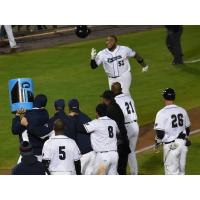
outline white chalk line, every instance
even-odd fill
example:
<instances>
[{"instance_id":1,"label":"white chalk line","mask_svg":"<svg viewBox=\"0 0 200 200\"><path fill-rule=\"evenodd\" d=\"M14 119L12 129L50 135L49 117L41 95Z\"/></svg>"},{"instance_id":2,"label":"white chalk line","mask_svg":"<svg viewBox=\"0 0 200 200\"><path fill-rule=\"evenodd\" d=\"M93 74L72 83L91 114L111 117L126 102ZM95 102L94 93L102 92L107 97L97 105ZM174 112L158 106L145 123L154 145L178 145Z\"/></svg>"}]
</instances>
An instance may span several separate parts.
<instances>
[{"instance_id":1,"label":"white chalk line","mask_svg":"<svg viewBox=\"0 0 200 200\"><path fill-rule=\"evenodd\" d=\"M154 145L150 145L146 147L136 151L136 154L141 153L143 152L151 149L154 148L155 145L153 144ZM200 132L200 129L196 129L198 130L191 131L190 134L191 135L195 134L199 132Z\"/></svg>"},{"instance_id":2,"label":"white chalk line","mask_svg":"<svg viewBox=\"0 0 200 200\"><path fill-rule=\"evenodd\" d=\"M200 62L200 59L196 59L196 60L189 61L185 61L183 62L187 64L188 63L193 63Z\"/></svg>"}]
</instances>

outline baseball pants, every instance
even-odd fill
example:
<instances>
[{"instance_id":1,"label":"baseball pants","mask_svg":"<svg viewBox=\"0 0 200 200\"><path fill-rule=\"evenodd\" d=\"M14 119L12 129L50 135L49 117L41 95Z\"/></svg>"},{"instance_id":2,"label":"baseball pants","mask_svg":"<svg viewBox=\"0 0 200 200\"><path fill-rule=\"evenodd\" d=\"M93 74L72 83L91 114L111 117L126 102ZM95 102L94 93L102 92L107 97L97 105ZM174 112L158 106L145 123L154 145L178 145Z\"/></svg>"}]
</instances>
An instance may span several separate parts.
<instances>
[{"instance_id":1,"label":"baseball pants","mask_svg":"<svg viewBox=\"0 0 200 200\"><path fill-rule=\"evenodd\" d=\"M135 150L138 138L139 131L139 127L137 122L130 122L132 123L125 124L127 131L127 133L129 141L129 145L131 152L132 153L129 153L128 157L129 167L130 165L130 170L132 175L137 175L138 173L138 168L136 156Z\"/></svg>"},{"instance_id":2,"label":"baseball pants","mask_svg":"<svg viewBox=\"0 0 200 200\"><path fill-rule=\"evenodd\" d=\"M10 25L4 25L5 30L6 31L10 46L12 49L15 45L16 47L16 44L12 29L12 26ZM3 25L0 25L0 30L1 28Z\"/></svg>"},{"instance_id":3,"label":"baseball pants","mask_svg":"<svg viewBox=\"0 0 200 200\"><path fill-rule=\"evenodd\" d=\"M122 90L123 93L126 94L130 95L130 91L129 91L131 84L132 81L131 72L127 71L129 72L126 72L119 77L115 78L108 77L109 88L111 89L112 84L115 82L119 82L121 84Z\"/></svg>"},{"instance_id":4,"label":"baseball pants","mask_svg":"<svg viewBox=\"0 0 200 200\"><path fill-rule=\"evenodd\" d=\"M185 170L186 160L188 148L189 147L185 146L186 141L182 139L176 139L175 142L173 142L168 144L164 144L163 148L164 150L164 163L165 175L183 175L185 174Z\"/></svg>"},{"instance_id":5,"label":"baseball pants","mask_svg":"<svg viewBox=\"0 0 200 200\"><path fill-rule=\"evenodd\" d=\"M81 160L81 171L82 175L90 175L92 174L94 169L94 165L95 157L96 155L94 151L92 151L90 152L82 155L82 156L80 160Z\"/></svg>"},{"instance_id":6,"label":"baseball pants","mask_svg":"<svg viewBox=\"0 0 200 200\"><path fill-rule=\"evenodd\" d=\"M93 174L96 175L117 175L117 169L118 159L118 155L117 151L111 151L107 152L97 152L96 155L94 165L94 169Z\"/></svg>"}]
</instances>

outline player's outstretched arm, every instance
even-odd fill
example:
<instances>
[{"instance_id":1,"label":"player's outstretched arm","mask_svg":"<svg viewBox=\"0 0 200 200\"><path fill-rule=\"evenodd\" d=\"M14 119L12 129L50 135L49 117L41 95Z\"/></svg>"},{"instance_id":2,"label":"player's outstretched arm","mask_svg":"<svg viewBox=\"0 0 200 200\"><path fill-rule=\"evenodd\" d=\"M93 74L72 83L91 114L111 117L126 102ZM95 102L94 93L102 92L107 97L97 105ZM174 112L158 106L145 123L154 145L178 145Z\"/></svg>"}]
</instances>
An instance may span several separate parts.
<instances>
[{"instance_id":1,"label":"player's outstretched arm","mask_svg":"<svg viewBox=\"0 0 200 200\"><path fill-rule=\"evenodd\" d=\"M149 67L145 62L143 58L137 53L136 53L134 57L138 63L142 66L142 72L147 72Z\"/></svg>"},{"instance_id":2,"label":"player's outstretched arm","mask_svg":"<svg viewBox=\"0 0 200 200\"><path fill-rule=\"evenodd\" d=\"M96 54L96 49L92 48L91 51L91 58L90 65L92 69L94 69L98 67L98 66L95 60L97 53Z\"/></svg>"}]
</instances>

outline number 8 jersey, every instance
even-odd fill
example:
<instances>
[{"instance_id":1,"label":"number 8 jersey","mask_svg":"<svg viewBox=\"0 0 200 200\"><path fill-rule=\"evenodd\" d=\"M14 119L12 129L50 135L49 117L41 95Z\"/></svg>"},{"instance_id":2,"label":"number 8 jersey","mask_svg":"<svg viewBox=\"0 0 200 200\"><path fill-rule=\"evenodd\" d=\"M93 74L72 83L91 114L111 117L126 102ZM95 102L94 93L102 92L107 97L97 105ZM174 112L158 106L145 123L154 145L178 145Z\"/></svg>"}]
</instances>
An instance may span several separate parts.
<instances>
[{"instance_id":1,"label":"number 8 jersey","mask_svg":"<svg viewBox=\"0 0 200 200\"><path fill-rule=\"evenodd\" d=\"M190 124L191 124L187 113L186 110L174 104L172 105L170 105L166 106L157 113L155 121L154 129L156 130L160 130L165 131L165 135L163 139L162 138L162 142L170 142L174 140L178 137L180 133L182 133L186 134L186 128L190 126Z\"/></svg>"},{"instance_id":2,"label":"number 8 jersey","mask_svg":"<svg viewBox=\"0 0 200 200\"><path fill-rule=\"evenodd\" d=\"M116 151L117 149L117 141L116 134L119 133L119 130L117 125L115 121L106 116L102 117L99 117L99 118L85 124L84 123L85 131L86 129L87 133L91 133L91 141L92 147L95 152L101 152Z\"/></svg>"}]
</instances>

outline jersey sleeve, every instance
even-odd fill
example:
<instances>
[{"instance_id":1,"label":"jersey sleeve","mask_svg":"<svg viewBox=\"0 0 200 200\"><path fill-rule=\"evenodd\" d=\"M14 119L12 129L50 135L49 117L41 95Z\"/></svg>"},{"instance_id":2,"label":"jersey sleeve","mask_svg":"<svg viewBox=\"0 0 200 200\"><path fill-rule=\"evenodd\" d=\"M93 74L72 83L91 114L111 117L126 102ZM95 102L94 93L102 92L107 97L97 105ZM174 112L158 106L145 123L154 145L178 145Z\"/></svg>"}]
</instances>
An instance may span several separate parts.
<instances>
[{"instance_id":1,"label":"jersey sleeve","mask_svg":"<svg viewBox=\"0 0 200 200\"><path fill-rule=\"evenodd\" d=\"M117 134L120 133L119 127L118 126L116 122L114 120L116 127L116 132Z\"/></svg>"},{"instance_id":2,"label":"jersey sleeve","mask_svg":"<svg viewBox=\"0 0 200 200\"><path fill-rule=\"evenodd\" d=\"M130 48L128 47L126 47L126 54L128 58L133 57L136 55L136 52Z\"/></svg>"},{"instance_id":3,"label":"jersey sleeve","mask_svg":"<svg viewBox=\"0 0 200 200\"><path fill-rule=\"evenodd\" d=\"M85 129L87 132L88 133L90 133L94 132L96 128L95 124L95 120L93 120L93 121L86 123L83 125Z\"/></svg>"},{"instance_id":4,"label":"jersey sleeve","mask_svg":"<svg viewBox=\"0 0 200 200\"><path fill-rule=\"evenodd\" d=\"M44 144L42 152L42 160L51 160L52 156L51 145L48 139Z\"/></svg>"},{"instance_id":5,"label":"jersey sleeve","mask_svg":"<svg viewBox=\"0 0 200 200\"><path fill-rule=\"evenodd\" d=\"M165 131L164 114L163 116L162 112L158 112L156 116L154 127L154 130L160 130Z\"/></svg>"},{"instance_id":6,"label":"jersey sleeve","mask_svg":"<svg viewBox=\"0 0 200 200\"><path fill-rule=\"evenodd\" d=\"M185 116L186 124L185 123L186 127L187 128L191 126L191 123L187 112L186 111L187 110L183 110L185 111Z\"/></svg>"},{"instance_id":7,"label":"jersey sleeve","mask_svg":"<svg viewBox=\"0 0 200 200\"><path fill-rule=\"evenodd\" d=\"M102 54L103 54L101 50L100 53L99 51L95 59L96 64L98 65L102 64L103 60L103 58Z\"/></svg>"},{"instance_id":8,"label":"jersey sleeve","mask_svg":"<svg viewBox=\"0 0 200 200\"><path fill-rule=\"evenodd\" d=\"M79 149L76 143L74 142L73 156L74 161L76 161L80 160L81 156L80 150Z\"/></svg>"}]
</instances>

